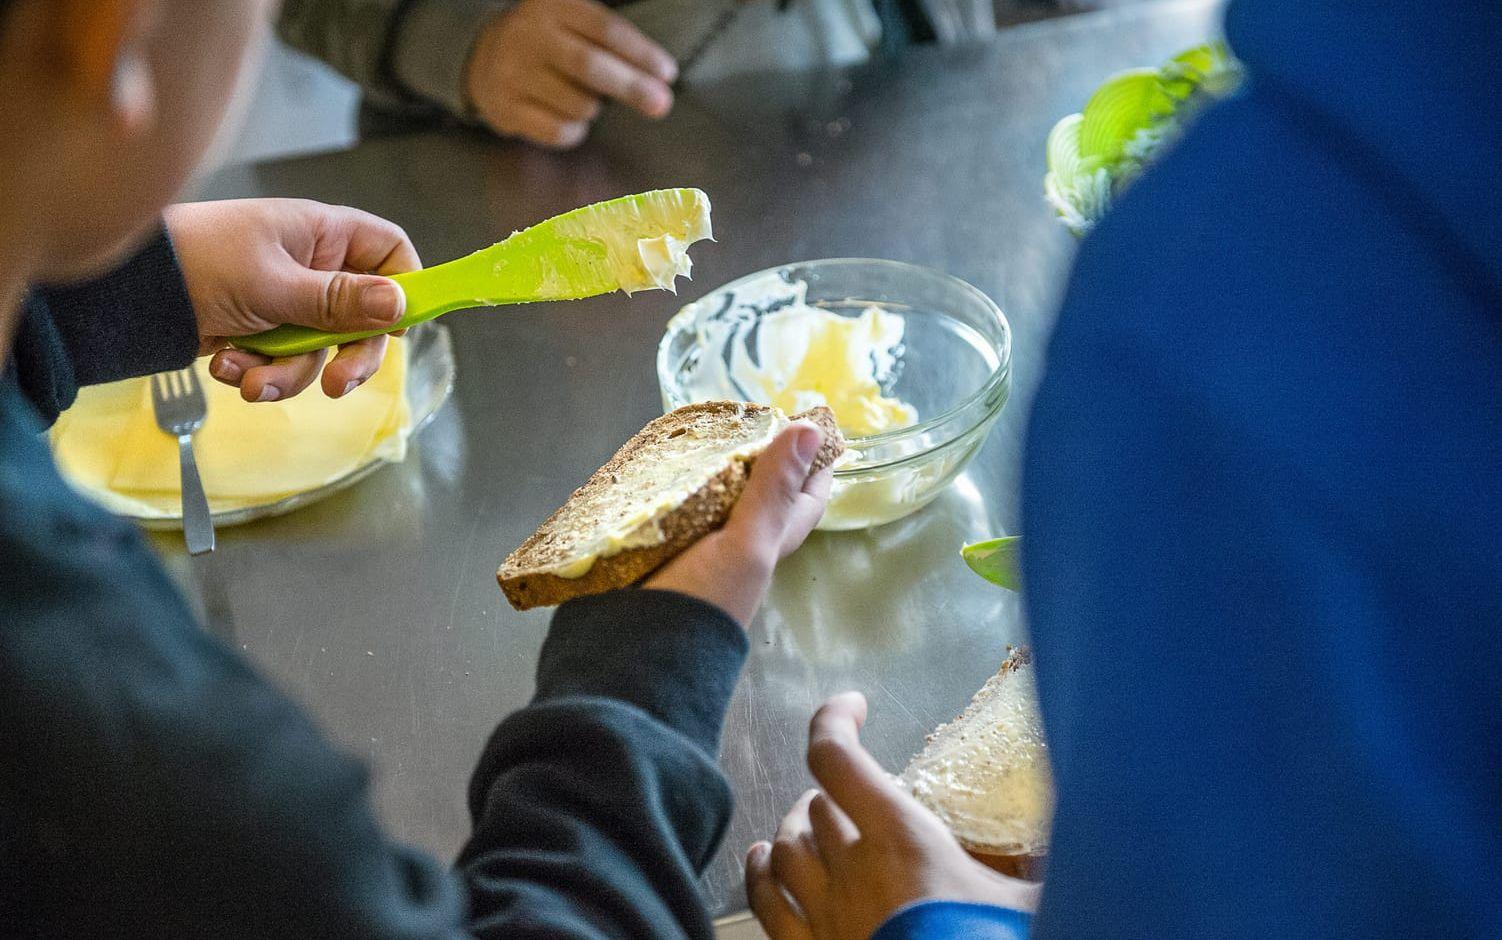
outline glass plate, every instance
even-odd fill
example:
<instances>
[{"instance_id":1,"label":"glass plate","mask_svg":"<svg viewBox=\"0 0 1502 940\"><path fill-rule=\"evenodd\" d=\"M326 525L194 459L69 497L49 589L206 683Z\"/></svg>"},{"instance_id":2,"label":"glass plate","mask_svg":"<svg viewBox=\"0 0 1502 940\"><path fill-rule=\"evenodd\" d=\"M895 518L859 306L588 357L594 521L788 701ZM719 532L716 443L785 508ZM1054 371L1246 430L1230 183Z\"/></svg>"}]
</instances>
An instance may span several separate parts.
<instances>
[{"instance_id":1,"label":"glass plate","mask_svg":"<svg viewBox=\"0 0 1502 940\"><path fill-rule=\"evenodd\" d=\"M415 445L417 436L431 421L452 392L455 376L455 363L449 331L442 323L428 323L413 328L406 335L408 351L406 395L412 418L408 447ZM357 483L390 461L375 458L325 485L264 504L213 513L215 527L227 527L285 514L316 502ZM154 530L182 530L181 514L144 516L128 513L124 515L144 528Z\"/></svg>"}]
</instances>

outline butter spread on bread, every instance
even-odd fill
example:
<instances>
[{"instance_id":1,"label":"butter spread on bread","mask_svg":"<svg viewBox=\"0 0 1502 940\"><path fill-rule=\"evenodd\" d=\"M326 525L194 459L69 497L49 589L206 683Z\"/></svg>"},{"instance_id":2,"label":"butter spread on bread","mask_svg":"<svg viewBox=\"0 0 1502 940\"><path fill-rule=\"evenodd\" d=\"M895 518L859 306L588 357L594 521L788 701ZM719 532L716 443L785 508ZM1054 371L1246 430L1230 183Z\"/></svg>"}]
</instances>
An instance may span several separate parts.
<instances>
[{"instance_id":1,"label":"butter spread on bread","mask_svg":"<svg viewBox=\"0 0 1502 940\"><path fill-rule=\"evenodd\" d=\"M815 471L828 466L843 452L843 441L831 411L821 407L790 418L777 409L749 403L721 401L687 405L653 421L630 440L502 563L497 577L511 604L518 609L558 604L572 597L597 593L634 583L725 522L744 487L754 460L792 420L806 420L822 427L826 440L814 463Z\"/></svg>"},{"instance_id":2,"label":"butter spread on bread","mask_svg":"<svg viewBox=\"0 0 1502 940\"><path fill-rule=\"evenodd\" d=\"M937 728L900 777L918 800L937 814L969 851L989 856L1037 856L1046 854L1054 799L1052 783L1029 650L1015 649L995 676L988 680L957 720Z\"/></svg>"}]
</instances>

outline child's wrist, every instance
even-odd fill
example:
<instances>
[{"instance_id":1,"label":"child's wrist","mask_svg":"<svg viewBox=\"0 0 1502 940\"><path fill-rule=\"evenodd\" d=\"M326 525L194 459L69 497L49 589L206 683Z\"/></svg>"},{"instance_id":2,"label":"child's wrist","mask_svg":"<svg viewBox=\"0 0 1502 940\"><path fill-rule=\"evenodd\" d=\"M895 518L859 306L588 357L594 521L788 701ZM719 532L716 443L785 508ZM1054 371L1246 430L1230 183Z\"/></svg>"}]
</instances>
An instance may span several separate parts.
<instances>
[{"instance_id":1,"label":"child's wrist","mask_svg":"<svg viewBox=\"0 0 1502 940\"><path fill-rule=\"evenodd\" d=\"M709 603L723 610L744 629L753 619L769 587L776 560L768 553L746 552L723 538L721 533L712 533L649 578L644 586L653 589L674 591Z\"/></svg>"}]
</instances>

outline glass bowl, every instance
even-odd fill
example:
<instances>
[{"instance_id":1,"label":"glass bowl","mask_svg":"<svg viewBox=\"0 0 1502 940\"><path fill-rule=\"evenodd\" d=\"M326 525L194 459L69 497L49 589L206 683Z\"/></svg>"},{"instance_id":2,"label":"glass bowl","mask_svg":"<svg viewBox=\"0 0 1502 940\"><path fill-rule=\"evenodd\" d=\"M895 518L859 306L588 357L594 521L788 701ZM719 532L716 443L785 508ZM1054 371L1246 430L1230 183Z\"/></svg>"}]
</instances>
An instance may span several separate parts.
<instances>
[{"instance_id":1,"label":"glass bowl","mask_svg":"<svg viewBox=\"0 0 1502 940\"><path fill-rule=\"evenodd\" d=\"M669 323L658 349L657 369L665 410L720 396L768 403L757 390L731 381L730 389L705 389L704 376L744 355L755 360L758 321L787 305L791 289L802 283L808 305L851 318L874 306L903 320L901 343L892 349L892 362L876 369L882 394L905 401L917 410L915 424L848 440L847 455L836 465L834 488L821 530L860 529L895 521L930 503L967 467L1000 414L1010 394L1011 330L999 307L971 284L934 270L906 263L869 259L828 259L783 265L743 277L684 307Z\"/></svg>"}]
</instances>

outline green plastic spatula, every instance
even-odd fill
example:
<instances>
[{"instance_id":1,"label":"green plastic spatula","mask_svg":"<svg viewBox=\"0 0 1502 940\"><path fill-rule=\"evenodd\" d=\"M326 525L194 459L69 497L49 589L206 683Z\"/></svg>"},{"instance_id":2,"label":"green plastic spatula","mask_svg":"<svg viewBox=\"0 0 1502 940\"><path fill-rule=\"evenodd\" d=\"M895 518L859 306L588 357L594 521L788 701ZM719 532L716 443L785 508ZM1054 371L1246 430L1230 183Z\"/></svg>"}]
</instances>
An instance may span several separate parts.
<instances>
[{"instance_id":1,"label":"green plastic spatula","mask_svg":"<svg viewBox=\"0 0 1502 940\"><path fill-rule=\"evenodd\" d=\"M1020 535L993 539L964 546L961 553L966 563L976 574L997 585L1018 592L1021 587L1019 568Z\"/></svg>"},{"instance_id":2,"label":"green plastic spatula","mask_svg":"<svg viewBox=\"0 0 1502 940\"><path fill-rule=\"evenodd\" d=\"M601 202L565 213L516 233L497 244L457 260L392 278L406 294L406 313L391 330L408 327L459 309L584 298L620 290L671 289L675 275L688 273L687 245L711 236L709 199L700 189L684 188L652 191ZM387 330L337 334L300 326L286 325L232 341L236 347L275 357L293 356L379 334Z\"/></svg>"}]
</instances>

